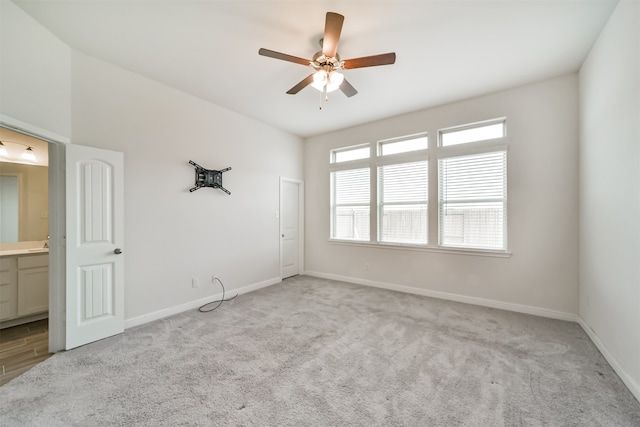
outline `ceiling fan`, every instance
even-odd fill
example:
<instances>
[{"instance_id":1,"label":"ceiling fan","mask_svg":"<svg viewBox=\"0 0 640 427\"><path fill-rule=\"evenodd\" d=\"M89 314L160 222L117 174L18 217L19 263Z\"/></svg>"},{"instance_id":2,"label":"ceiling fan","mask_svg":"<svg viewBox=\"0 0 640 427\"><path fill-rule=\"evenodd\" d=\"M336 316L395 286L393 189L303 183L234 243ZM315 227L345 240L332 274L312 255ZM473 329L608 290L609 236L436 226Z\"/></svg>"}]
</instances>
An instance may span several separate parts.
<instances>
[{"instance_id":1,"label":"ceiling fan","mask_svg":"<svg viewBox=\"0 0 640 427\"><path fill-rule=\"evenodd\" d=\"M388 53L345 60L340 60L337 50L344 19L342 15L332 12L327 12L323 39L319 40L322 50L314 54L312 61L302 58L262 48L258 51L260 55L312 67L315 71L286 92L289 94L295 94L309 85L321 91L325 99L327 93L339 89L348 97L356 95L357 91L344 77L340 71L344 70L384 65L395 64L396 53Z\"/></svg>"}]
</instances>

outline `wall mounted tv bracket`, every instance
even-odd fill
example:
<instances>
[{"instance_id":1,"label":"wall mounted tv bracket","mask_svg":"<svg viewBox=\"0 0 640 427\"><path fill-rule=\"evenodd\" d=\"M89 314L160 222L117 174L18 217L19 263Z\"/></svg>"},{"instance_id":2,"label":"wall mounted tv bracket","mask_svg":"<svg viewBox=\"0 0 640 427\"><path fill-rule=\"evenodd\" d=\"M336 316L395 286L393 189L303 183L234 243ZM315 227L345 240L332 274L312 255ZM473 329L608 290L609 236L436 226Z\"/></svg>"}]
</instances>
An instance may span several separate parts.
<instances>
[{"instance_id":1,"label":"wall mounted tv bracket","mask_svg":"<svg viewBox=\"0 0 640 427\"><path fill-rule=\"evenodd\" d=\"M199 188L206 187L218 188L230 195L231 193L226 189L222 185L222 173L231 170L231 167L226 168L221 170L210 170L206 169L194 162L190 160L189 164L195 167L195 186L189 189L190 193L199 189Z\"/></svg>"}]
</instances>

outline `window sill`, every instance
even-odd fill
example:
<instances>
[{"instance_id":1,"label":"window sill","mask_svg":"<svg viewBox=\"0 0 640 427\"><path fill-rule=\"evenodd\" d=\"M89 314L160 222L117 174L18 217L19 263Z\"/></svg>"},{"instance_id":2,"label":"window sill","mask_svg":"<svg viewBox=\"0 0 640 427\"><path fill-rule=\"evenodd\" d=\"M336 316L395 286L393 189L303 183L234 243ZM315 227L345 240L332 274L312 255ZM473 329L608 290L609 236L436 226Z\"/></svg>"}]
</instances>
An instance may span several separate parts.
<instances>
[{"instance_id":1,"label":"window sill","mask_svg":"<svg viewBox=\"0 0 640 427\"><path fill-rule=\"evenodd\" d=\"M329 243L339 245L386 249L415 251L461 255L503 258L510 258L513 253L506 251L487 250L475 249L440 247L409 245L394 244L384 243L375 243L358 241L344 240L329 239Z\"/></svg>"}]
</instances>

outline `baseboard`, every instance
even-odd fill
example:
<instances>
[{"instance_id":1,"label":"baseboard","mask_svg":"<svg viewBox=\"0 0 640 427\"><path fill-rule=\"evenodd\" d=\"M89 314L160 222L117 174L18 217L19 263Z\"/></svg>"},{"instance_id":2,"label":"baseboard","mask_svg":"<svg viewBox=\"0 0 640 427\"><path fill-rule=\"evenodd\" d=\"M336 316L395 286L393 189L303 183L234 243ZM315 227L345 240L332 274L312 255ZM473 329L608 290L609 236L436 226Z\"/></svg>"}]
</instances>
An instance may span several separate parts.
<instances>
[{"instance_id":1,"label":"baseboard","mask_svg":"<svg viewBox=\"0 0 640 427\"><path fill-rule=\"evenodd\" d=\"M209 302L218 300L222 298L222 293L212 295L196 300L175 306L170 307L154 312L128 319L125 319L124 326L127 329L161 319L190 310L200 307ZM271 279L242 287L238 289L227 291L225 296L229 298L229 294L244 294L282 282L281 277L277 277Z\"/></svg>"},{"instance_id":2,"label":"baseboard","mask_svg":"<svg viewBox=\"0 0 640 427\"><path fill-rule=\"evenodd\" d=\"M427 290L418 288L351 277L306 270L304 274L311 276L341 281L412 294L453 301L510 311L534 315L542 317L574 322L578 322L578 316L574 314L537 307L511 303L481 298L443 292Z\"/></svg>"},{"instance_id":3,"label":"baseboard","mask_svg":"<svg viewBox=\"0 0 640 427\"><path fill-rule=\"evenodd\" d=\"M6 321L0 322L0 329L3 329L19 325L36 321L49 318L49 312L43 312L45 313L40 313L33 315L26 316Z\"/></svg>"},{"instance_id":4,"label":"baseboard","mask_svg":"<svg viewBox=\"0 0 640 427\"><path fill-rule=\"evenodd\" d=\"M627 373L601 340L597 334L586 322L580 315L577 321L582 328L609 364L638 401L640 401L640 385L631 377Z\"/></svg>"}]
</instances>

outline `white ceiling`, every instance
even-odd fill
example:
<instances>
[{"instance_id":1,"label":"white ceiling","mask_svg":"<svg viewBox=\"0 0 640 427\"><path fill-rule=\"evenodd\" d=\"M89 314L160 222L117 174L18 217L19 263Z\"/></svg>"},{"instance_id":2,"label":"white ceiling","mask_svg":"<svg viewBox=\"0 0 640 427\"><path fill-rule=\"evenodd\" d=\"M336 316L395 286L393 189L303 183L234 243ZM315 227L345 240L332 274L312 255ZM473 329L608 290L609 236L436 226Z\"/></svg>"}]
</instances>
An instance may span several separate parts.
<instances>
[{"instance_id":1,"label":"white ceiling","mask_svg":"<svg viewBox=\"0 0 640 427\"><path fill-rule=\"evenodd\" d=\"M491 92L578 70L618 0L511 0L507 1L467 0L304 1L242 0L195 1L184 0L158 1L111 0L106 1L15 0L16 4L73 48L242 114L305 137ZM345 71L345 77L360 93L349 99L339 92L332 93L322 112L318 109L321 93L308 86L296 95L286 95L286 91L312 72L304 66L261 56L257 52L261 47L309 59L318 51L327 10L343 14L345 19L338 51L342 59L392 52L397 54L396 64Z\"/></svg>"}]
</instances>

